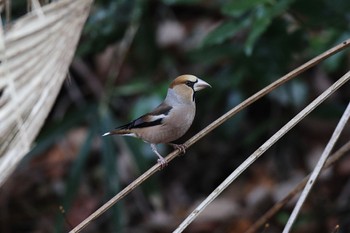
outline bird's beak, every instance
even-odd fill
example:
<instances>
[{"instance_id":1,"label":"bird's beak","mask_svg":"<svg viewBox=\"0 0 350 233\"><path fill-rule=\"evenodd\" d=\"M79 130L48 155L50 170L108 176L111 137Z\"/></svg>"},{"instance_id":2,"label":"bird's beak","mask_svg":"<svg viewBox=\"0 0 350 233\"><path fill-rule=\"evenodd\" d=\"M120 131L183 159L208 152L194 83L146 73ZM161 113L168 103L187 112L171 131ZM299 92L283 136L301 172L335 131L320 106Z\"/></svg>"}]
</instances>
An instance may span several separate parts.
<instances>
[{"instance_id":1,"label":"bird's beak","mask_svg":"<svg viewBox=\"0 0 350 233\"><path fill-rule=\"evenodd\" d=\"M211 85L204 81L198 78L196 83L194 85L194 91L198 91L203 89L207 87L211 87Z\"/></svg>"}]
</instances>

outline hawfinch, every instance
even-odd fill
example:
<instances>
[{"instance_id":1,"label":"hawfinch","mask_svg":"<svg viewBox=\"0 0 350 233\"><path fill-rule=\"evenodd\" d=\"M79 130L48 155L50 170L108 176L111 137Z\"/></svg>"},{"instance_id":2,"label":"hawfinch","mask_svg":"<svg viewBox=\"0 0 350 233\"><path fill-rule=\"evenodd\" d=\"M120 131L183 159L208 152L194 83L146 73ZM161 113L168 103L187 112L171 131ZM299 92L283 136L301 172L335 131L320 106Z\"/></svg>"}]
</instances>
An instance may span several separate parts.
<instances>
[{"instance_id":1,"label":"hawfinch","mask_svg":"<svg viewBox=\"0 0 350 233\"><path fill-rule=\"evenodd\" d=\"M181 150L184 154L185 150L183 145L172 144L171 142L183 136L190 127L194 119L196 110L195 99L195 93L207 87L211 87L208 83L192 75L181 75L170 83L165 100L157 107L152 111L136 119L129 123L104 134L103 136L116 134L118 135L131 136L142 139L144 141L150 144L153 151L159 158L157 163L160 163L162 168L167 165L166 161L156 149L156 144L163 143L171 145L175 148Z\"/></svg>"}]
</instances>

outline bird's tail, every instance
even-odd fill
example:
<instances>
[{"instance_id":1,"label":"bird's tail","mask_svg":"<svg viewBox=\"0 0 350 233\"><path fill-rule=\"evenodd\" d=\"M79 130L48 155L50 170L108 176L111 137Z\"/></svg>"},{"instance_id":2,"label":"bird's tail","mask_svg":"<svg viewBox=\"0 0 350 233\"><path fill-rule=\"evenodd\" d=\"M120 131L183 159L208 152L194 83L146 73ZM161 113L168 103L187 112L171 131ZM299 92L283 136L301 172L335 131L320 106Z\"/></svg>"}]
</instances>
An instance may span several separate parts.
<instances>
[{"instance_id":1,"label":"bird's tail","mask_svg":"<svg viewBox=\"0 0 350 233\"><path fill-rule=\"evenodd\" d=\"M115 129L117 130L113 130L106 133L102 135L102 137L110 135L115 135L113 134L128 136L134 136L134 133L127 129Z\"/></svg>"},{"instance_id":2,"label":"bird's tail","mask_svg":"<svg viewBox=\"0 0 350 233\"><path fill-rule=\"evenodd\" d=\"M102 135L102 137L110 135L118 134L119 135L129 134L131 133L130 130L127 130L124 129L120 130L113 130L106 133Z\"/></svg>"},{"instance_id":3,"label":"bird's tail","mask_svg":"<svg viewBox=\"0 0 350 233\"><path fill-rule=\"evenodd\" d=\"M131 129L131 123L124 125L117 128L102 135L102 136L115 135L121 135L130 136L134 136L134 134L131 130L130 127Z\"/></svg>"}]
</instances>

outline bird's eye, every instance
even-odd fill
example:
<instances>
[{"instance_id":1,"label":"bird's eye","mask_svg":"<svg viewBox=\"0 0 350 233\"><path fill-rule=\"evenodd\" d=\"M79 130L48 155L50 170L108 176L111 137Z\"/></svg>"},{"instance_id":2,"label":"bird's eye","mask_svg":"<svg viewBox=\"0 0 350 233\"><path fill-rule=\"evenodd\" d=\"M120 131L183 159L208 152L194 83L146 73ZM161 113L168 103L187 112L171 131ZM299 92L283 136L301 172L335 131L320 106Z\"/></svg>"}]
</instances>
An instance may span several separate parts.
<instances>
[{"instance_id":1,"label":"bird's eye","mask_svg":"<svg viewBox=\"0 0 350 233\"><path fill-rule=\"evenodd\" d=\"M186 81L185 85L186 83L186 85L191 87L193 84L191 81Z\"/></svg>"}]
</instances>

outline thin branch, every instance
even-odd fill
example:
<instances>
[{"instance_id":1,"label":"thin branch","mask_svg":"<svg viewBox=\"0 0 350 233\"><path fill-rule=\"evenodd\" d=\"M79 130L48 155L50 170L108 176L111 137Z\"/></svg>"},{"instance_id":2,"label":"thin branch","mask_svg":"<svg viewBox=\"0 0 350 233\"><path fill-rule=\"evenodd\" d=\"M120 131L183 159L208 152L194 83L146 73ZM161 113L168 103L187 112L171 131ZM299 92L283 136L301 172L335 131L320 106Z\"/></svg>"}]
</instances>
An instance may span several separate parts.
<instances>
[{"instance_id":1,"label":"thin branch","mask_svg":"<svg viewBox=\"0 0 350 233\"><path fill-rule=\"evenodd\" d=\"M259 228L260 228L279 211L297 194L303 189L307 182L310 176L310 174L307 176L289 192L287 196L277 203L272 207L262 216L252 225L247 230L245 233L252 233L257 232ZM349 141L333 154L332 155L327 161L323 171L327 168L331 167L332 166L348 152L350 151L350 141Z\"/></svg>"},{"instance_id":2,"label":"thin branch","mask_svg":"<svg viewBox=\"0 0 350 233\"><path fill-rule=\"evenodd\" d=\"M133 20L129 25L120 44L119 45L118 50L116 55L114 52L114 58L117 58L117 62L115 65L109 64L110 66L108 73L106 84L106 93L103 97L102 99L102 103L104 104L108 103L110 99L112 96L113 88L113 84L119 76L123 63L124 63L132 44L134 40L140 24L138 20ZM107 106L102 106L105 107Z\"/></svg>"},{"instance_id":3,"label":"thin branch","mask_svg":"<svg viewBox=\"0 0 350 233\"><path fill-rule=\"evenodd\" d=\"M349 71L319 96L300 112L285 125L279 130L262 145L252 154L236 169L205 199L180 225L173 233L179 233L183 231L214 199L223 191L244 171L256 160L274 144L298 123L320 104L350 79L350 71Z\"/></svg>"},{"instance_id":4,"label":"thin branch","mask_svg":"<svg viewBox=\"0 0 350 233\"><path fill-rule=\"evenodd\" d=\"M113 67L112 63L108 64L110 65L106 82L105 89L106 90L102 96L101 101L101 109L105 112L107 107L107 103L109 103L112 96L113 88L113 84L117 78L118 78L121 71L121 68L123 64L124 63L129 51L134 40L140 24L138 20L133 20L129 25L120 44L118 48L118 54L113 53L115 54L112 56L117 58L117 62Z\"/></svg>"},{"instance_id":5,"label":"thin branch","mask_svg":"<svg viewBox=\"0 0 350 233\"><path fill-rule=\"evenodd\" d=\"M348 39L307 62L282 77L269 85L244 101L223 115L191 138L183 144L187 148L189 147L233 116L256 101L291 79L295 77L306 70L314 66L329 57L337 53L350 46L350 39ZM115 196L102 206L89 216L72 230L69 232L80 232L84 228L92 221L114 205L117 202L142 183L160 169L160 164L156 164L148 170L130 184ZM181 153L178 149L172 152L165 158L168 163Z\"/></svg>"},{"instance_id":6,"label":"thin branch","mask_svg":"<svg viewBox=\"0 0 350 233\"><path fill-rule=\"evenodd\" d=\"M325 163L333 148L339 137L350 117L350 103L349 103L346 109L330 139L317 164L316 165L301 195L296 204L295 208L294 208L290 217L287 222L283 231L283 233L289 233L299 213L301 208L305 201L312 188L320 173Z\"/></svg>"},{"instance_id":7,"label":"thin branch","mask_svg":"<svg viewBox=\"0 0 350 233\"><path fill-rule=\"evenodd\" d=\"M338 225L336 225L331 233L337 233L339 230L340 226Z\"/></svg>"}]
</instances>

